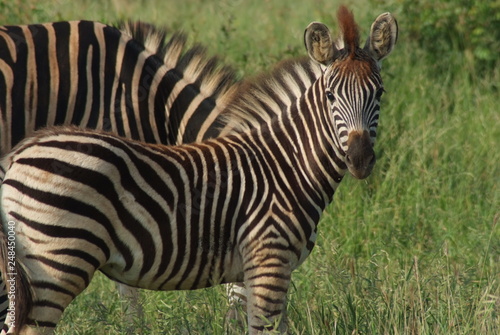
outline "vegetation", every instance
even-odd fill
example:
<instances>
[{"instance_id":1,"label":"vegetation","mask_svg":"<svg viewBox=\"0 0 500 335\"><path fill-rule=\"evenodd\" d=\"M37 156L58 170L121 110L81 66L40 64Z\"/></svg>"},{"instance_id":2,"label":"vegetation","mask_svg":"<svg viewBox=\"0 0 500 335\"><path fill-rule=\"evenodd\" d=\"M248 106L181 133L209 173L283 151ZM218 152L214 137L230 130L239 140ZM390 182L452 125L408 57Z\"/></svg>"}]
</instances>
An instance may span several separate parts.
<instances>
[{"instance_id":1,"label":"vegetation","mask_svg":"<svg viewBox=\"0 0 500 335\"><path fill-rule=\"evenodd\" d=\"M288 308L290 334L498 334L500 329L500 111L498 106L500 75L498 51L500 11L498 1L354 0L349 5L357 18L364 36L377 15L385 11L392 11L398 19L400 30L399 42L391 56L384 62L383 75L387 93L383 97L377 151L378 161L372 176L363 182L346 177L320 223L317 247L307 261L294 273ZM249 76L267 69L282 59L306 54L302 42L302 31L310 21L322 21L334 29L338 1L259 1L228 0L209 2L198 0L135 1L117 0L107 2L56 0L0 0L0 20L4 25L72 19L90 19L112 23L119 19L141 19L188 32L192 40L206 45L211 53L218 54L242 76ZM222 287L190 292L143 292L146 320L127 320L113 284L102 275L97 275L90 288L71 305L58 329L58 334L122 334L141 330L145 334L222 334L227 303Z\"/></svg>"},{"instance_id":2,"label":"vegetation","mask_svg":"<svg viewBox=\"0 0 500 335\"><path fill-rule=\"evenodd\" d=\"M408 32L419 45L429 51L431 58L435 60L440 57L464 57L467 65L478 71L487 71L492 69L498 61L498 50L500 50L500 1L440 0L441 1L421 0L417 1L411 0L399 0L395 2L401 5L402 9L408 19Z\"/></svg>"}]
</instances>

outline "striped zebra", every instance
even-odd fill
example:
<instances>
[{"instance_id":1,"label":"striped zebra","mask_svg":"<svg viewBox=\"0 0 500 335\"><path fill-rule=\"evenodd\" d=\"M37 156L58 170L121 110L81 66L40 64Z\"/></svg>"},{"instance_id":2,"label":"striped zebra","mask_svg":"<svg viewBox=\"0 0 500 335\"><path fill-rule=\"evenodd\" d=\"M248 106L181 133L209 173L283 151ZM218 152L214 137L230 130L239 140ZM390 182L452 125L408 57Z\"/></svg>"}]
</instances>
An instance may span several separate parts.
<instances>
[{"instance_id":1,"label":"striped zebra","mask_svg":"<svg viewBox=\"0 0 500 335\"><path fill-rule=\"evenodd\" d=\"M238 86L233 70L221 65L216 57L208 57L204 48L199 45L187 49L185 34L175 33L166 43L167 31L142 22L124 22L117 28L91 21L75 21L32 25L0 27L0 155L4 154L25 137L45 126L68 124L89 128L107 130L129 138L153 143L174 144L187 143L218 135L222 126L216 118L232 98ZM138 295L130 288L120 285L120 291L135 301ZM4 319L7 306L7 297L0 297L0 319ZM141 309L136 303L129 310Z\"/></svg>"},{"instance_id":2,"label":"striped zebra","mask_svg":"<svg viewBox=\"0 0 500 335\"><path fill-rule=\"evenodd\" d=\"M196 289L228 282L244 282L247 288L249 333L254 335L273 329L284 331L284 324L280 322L292 271L303 262L312 250L321 213L331 201L336 188L347 171L359 179L370 175L375 161L373 148L383 87L378 65L392 50L397 38L397 24L390 14L383 14L374 22L367 45L360 49L358 31L352 15L344 6L337 15L343 32L344 48L336 48L327 28L319 23L313 23L306 28L305 43L310 57L323 65L324 73L289 106L275 99L288 92L277 92L272 96L257 96L265 106L275 110L275 118L249 130L199 143L176 146L152 145L119 137L110 133L64 127L45 130L25 140L2 160L3 182L0 188L3 232L1 248L1 270L9 292L14 288L17 295L11 301L16 319L9 319L14 331L51 333L65 308L88 284L98 269L114 280L133 286L157 290ZM240 114L247 108L244 100L238 100L228 109Z\"/></svg>"},{"instance_id":3,"label":"striped zebra","mask_svg":"<svg viewBox=\"0 0 500 335\"><path fill-rule=\"evenodd\" d=\"M45 126L71 124L93 129L107 130L126 137L152 143L175 144L186 143L217 135L218 131L214 124L216 117L231 99L237 87L235 76L229 68L221 66L217 58L208 57L202 47L196 46L186 50L186 37L176 32L165 45L162 41L166 33L143 24L125 24L121 27L126 33L101 23L85 21L72 21L32 25L0 27L0 134L0 154L6 152L26 136ZM132 33L137 40L127 34Z\"/></svg>"}]
</instances>

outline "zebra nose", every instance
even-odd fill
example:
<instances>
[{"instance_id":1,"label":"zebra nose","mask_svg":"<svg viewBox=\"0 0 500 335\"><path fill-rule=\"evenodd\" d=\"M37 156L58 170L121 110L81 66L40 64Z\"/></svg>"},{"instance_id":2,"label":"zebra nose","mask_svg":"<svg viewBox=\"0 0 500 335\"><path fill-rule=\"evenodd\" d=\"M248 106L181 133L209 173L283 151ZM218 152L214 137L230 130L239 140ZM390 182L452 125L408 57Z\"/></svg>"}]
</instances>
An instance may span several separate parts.
<instances>
[{"instance_id":1,"label":"zebra nose","mask_svg":"<svg viewBox=\"0 0 500 335\"><path fill-rule=\"evenodd\" d=\"M368 132L366 131L361 132L357 131L352 131L348 137L348 150L346 151L345 162L350 173L357 179L363 179L369 176L375 164L376 160L375 154L371 140Z\"/></svg>"}]
</instances>

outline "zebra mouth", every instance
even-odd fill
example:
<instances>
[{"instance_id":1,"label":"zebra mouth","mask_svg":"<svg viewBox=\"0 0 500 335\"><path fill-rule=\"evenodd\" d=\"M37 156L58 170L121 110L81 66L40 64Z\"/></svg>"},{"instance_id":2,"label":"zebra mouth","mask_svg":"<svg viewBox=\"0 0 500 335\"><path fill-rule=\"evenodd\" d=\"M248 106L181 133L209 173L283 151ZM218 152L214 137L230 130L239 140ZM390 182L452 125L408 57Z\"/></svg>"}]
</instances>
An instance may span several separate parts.
<instances>
[{"instance_id":1,"label":"zebra mouth","mask_svg":"<svg viewBox=\"0 0 500 335\"><path fill-rule=\"evenodd\" d=\"M367 165L356 167L349 164L347 164L348 169L352 176L353 175L355 178L360 179L364 179L368 177L371 173L375 164L375 156L373 156L372 162Z\"/></svg>"},{"instance_id":2,"label":"zebra mouth","mask_svg":"<svg viewBox=\"0 0 500 335\"><path fill-rule=\"evenodd\" d=\"M348 150L346 151L345 160L348 170L356 179L365 179L370 175L376 162L376 158L371 139L367 131L360 132L358 131L352 131L348 137Z\"/></svg>"}]
</instances>

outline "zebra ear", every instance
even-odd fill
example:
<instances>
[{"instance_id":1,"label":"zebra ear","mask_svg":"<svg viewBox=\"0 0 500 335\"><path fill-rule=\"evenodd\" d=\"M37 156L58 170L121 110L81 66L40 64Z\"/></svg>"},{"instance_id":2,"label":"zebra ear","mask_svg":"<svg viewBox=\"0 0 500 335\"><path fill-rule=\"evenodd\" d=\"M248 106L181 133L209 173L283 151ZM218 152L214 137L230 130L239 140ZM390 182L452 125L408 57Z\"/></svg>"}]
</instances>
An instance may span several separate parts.
<instances>
[{"instance_id":1,"label":"zebra ear","mask_svg":"<svg viewBox=\"0 0 500 335\"><path fill-rule=\"evenodd\" d=\"M378 16L376 20L372 23L370 34L365 44L364 49L370 53L380 66L382 60L391 53L397 41L398 35L398 27L396 19L389 13L385 13Z\"/></svg>"},{"instance_id":2,"label":"zebra ear","mask_svg":"<svg viewBox=\"0 0 500 335\"><path fill-rule=\"evenodd\" d=\"M335 44L334 44L329 30L324 24L317 22L312 22L306 27L304 34L304 43L307 51L311 59L317 62L326 66L332 63L334 59L334 55L336 50Z\"/></svg>"}]
</instances>

